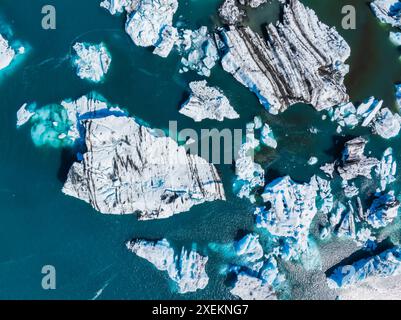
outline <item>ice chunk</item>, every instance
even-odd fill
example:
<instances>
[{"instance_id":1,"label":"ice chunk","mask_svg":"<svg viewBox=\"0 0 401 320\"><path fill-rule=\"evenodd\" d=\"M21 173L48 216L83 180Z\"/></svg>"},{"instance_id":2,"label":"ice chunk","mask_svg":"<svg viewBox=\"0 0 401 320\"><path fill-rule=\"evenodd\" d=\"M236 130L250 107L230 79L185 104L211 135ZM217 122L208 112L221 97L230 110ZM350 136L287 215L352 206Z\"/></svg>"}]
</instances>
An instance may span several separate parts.
<instances>
[{"instance_id":1,"label":"ice chunk","mask_svg":"<svg viewBox=\"0 0 401 320\"><path fill-rule=\"evenodd\" d=\"M1 70L9 66L14 58L15 58L16 53L12 47L10 46L8 41L0 34L0 70Z\"/></svg>"},{"instance_id":2,"label":"ice chunk","mask_svg":"<svg viewBox=\"0 0 401 320\"><path fill-rule=\"evenodd\" d=\"M401 2L398 0L375 0L370 4L374 13L379 20L383 23L389 24L394 27L401 27Z\"/></svg>"},{"instance_id":3,"label":"ice chunk","mask_svg":"<svg viewBox=\"0 0 401 320\"><path fill-rule=\"evenodd\" d=\"M392 43L396 46L401 46L401 32L390 32L389 38Z\"/></svg>"},{"instance_id":4,"label":"ice chunk","mask_svg":"<svg viewBox=\"0 0 401 320\"><path fill-rule=\"evenodd\" d=\"M345 288L360 285L372 278L384 278L401 274L401 250L398 246L393 248L385 251L378 255L365 259L360 260L350 265L343 266L336 268L328 278L328 283L330 287L335 289L340 288Z\"/></svg>"},{"instance_id":5,"label":"ice chunk","mask_svg":"<svg viewBox=\"0 0 401 320\"><path fill-rule=\"evenodd\" d=\"M385 191L388 184L390 184L396 180L395 177L396 172L397 168L397 164L395 160L393 158L393 151L391 147L385 150L382 157L381 161L375 170L376 173L380 180L380 191Z\"/></svg>"},{"instance_id":6,"label":"ice chunk","mask_svg":"<svg viewBox=\"0 0 401 320\"><path fill-rule=\"evenodd\" d=\"M397 217L399 208L401 203L394 197L394 192L390 191L389 193L383 194L374 199L372 204L369 209L367 215L367 222L374 228L379 228L387 226L390 223Z\"/></svg>"},{"instance_id":7,"label":"ice chunk","mask_svg":"<svg viewBox=\"0 0 401 320\"><path fill-rule=\"evenodd\" d=\"M126 245L128 249L137 255L147 260L155 266L159 270L167 272L171 280L172 280L177 284L179 293L183 294L189 292L194 292L198 290L203 289L207 286L209 278L208 277L205 269L208 258L200 255L200 254L193 250L189 252L183 248L180 255L175 255L174 251L169 242L165 239L156 242L143 240L134 240L127 243Z\"/></svg>"},{"instance_id":8,"label":"ice chunk","mask_svg":"<svg viewBox=\"0 0 401 320\"><path fill-rule=\"evenodd\" d=\"M394 114L387 108L382 108L378 114L373 124L373 129L375 133L386 139L392 138L398 135L401 129L401 117L398 113Z\"/></svg>"},{"instance_id":9,"label":"ice chunk","mask_svg":"<svg viewBox=\"0 0 401 320\"><path fill-rule=\"evenodd\" d=\"M265 123L262 129L261 134L261 142L265 145L274 149L278 148L277 147L277 141L271 128L267 123Z\"/></svg>"},{"instance_id":10,"label":"ice chunk","mask_svg":"<svg viewBox=\"0 0 401 320\"><path fill-rule=\"evenodd\" d=\"M36 108L36 104L33 104L29 105L26 103L24 103L17 112L17 127L19 127L23 125L29 121L35 113L34 111Z\"/></svg>"},{"instance_id":11,"label":"ice chunk","mask_svg":"<svg viewBox=\"0 0 401 320\"><path fill-rule=\"evenodd\" d=\"M254 262L262 258L264 254L263 253L263 249L259 241L259 236L255 234L248 234L235 243L235 250L237 255L240 256L249 262Z\"/></svg>"},{"instance_id":12,"label":"ice chunk","mask_svg":"<svg viewBox=\"0 0 401 320\"><path fill-rule=\"evenodd\" d=\"M188 100L183 105L180 110L180 113L192 118L197 122L206 119L212 119L220 121L224 121L224 118L233 119L239 118L238 114L231 105L228 99L218 87L210 87L205 80L201 81L195 81L190 83L189 85L191 89L191 94Z\"/></svg>"},{"instance_id":13,"label":"ice chunk","mask_svg":"<svg viewBox=\"0 0 401 320\"><path fill-rule=\"evenodd\" d=\"M103 43L98 44L80 43L79 42L74 44L73 48L77 54L73 58L73 64L77 70L77 74L81 79L85 79L89 80L93 82L101 82L108 71L111 63L111 56L106 47Z\"/></svg>"}]
</instances>

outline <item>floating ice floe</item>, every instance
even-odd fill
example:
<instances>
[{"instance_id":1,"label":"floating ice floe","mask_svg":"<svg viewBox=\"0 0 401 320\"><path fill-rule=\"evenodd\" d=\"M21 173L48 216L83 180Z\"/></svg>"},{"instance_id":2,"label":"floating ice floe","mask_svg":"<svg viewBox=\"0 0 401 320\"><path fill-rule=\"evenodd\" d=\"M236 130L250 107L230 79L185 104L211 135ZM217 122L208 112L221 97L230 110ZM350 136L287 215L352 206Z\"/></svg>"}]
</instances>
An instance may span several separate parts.
<instances>
[{"instance_id":1,"label":"floating ice floe","mask_svg":"<svg viewBox=\"0 0 401 320\"><path fill-rule=\"evenodd\" d=\"M395 198L393 190L389 192L384 194L379 195L378 197L374 199L367 213L367 222L374 228L379 228L387 226L389 224L397 217L400 205L400 202Z\"/></svg>"},{"instance_id":2,"label":"floating ice floe","mask_svg":"<svg viewBox=\"0 0 401 320\"><path fill-rule=\"evenodd\" d=\"M59 104L50 105L30 111L36 113L30 116L32 139L37 146L48 145L55 147L70 147L77 143L82 148L84 143L86 153L78 155L78 161L71 166L63 189L64 193L87 202L99 212L113 214L131 214L139 212L139 219L151 219L166 218L176 213L187 211L194 205L208 201L225 200L224 189L215 167L198 156L187 154L184 146L180 146L171 138L158 136L149 128L140 124L135 118L131 118L119 107L111 106L97 95L93 94L76 100L66 100Z\"/></svg>"},{"instance_id":3,"label":"floating ice floe","mask_svg":"<svg viewBox=\"0 0 401 320\"><path fill-rule=\"evenodd\" d=\"M98 44L80 43L79 42L74 44L73 48L76 53L72 58L73 64L76 69L77 74L81 79L85 79L94 82L100 82L108 72L111 62L112 58L106 47L103 43Z\"/></svg>"},{"instance_id":4,"label":"floating ice floe","mask_svg":"<svg viewBox=\"0 0 401 320\"><path fill-rule=\"evenodd\" d=\"M329 275L328 280L329 287L334 289L345 288L361 285L371 279L376 278L385 278L401 274L401 250L398 246L385 251L375 256L365 259L360 260L350 265L341 266L335 269L331 275Z\"/></svg>"},{"instance_id":5,"label":"floating ice floe","mask_svg":"<svg viewBox=\"0 0 401 320\"><path fill-rule=\"evenodd\" d=\"M367 141L363 138L359 137L346 142L341 161L337 167L337 170L343 180L351 180L359 176L363 176L371 180L371 172L373 168L377 166L379 162L376 158L368 157L364 156L364 151Z\"/></svg>"},{"instance_id":6,"label":"floating ice floe","mask_svg":"<svg viewBox=\"0 0 401 320\"><path fill-rule=\"evenodd\" d=\"M397 164L395 160L393 158L393 152L392 148L387 148L384 152L381 160L379 164L376 168L375 171L380 180L380 187L379 191L385 191L387 186L388 185L392 183L396 180L395 176L397 168Z\"/></svg>"},{"instance_id":7,"label":"floating ice floe","mask_svg":"<svg viewBox=\"0 0 401 320\"><path fill-rule=\"evenodd\" d=\"M181 61L182 67L179 71L186 72L190 70L196 71L199 75L206 76L210 76L211 70L216 64L219 57L218 51L213 37L209 33L207 27L203 26L194 31L188 29L184 30L180 30L179 40L177 43L179 53L182 57Z\"/></svg>"},{"instance_id":8,"label":"floating ice floe","mask_svg":"<svg viewBox=\"0 0 401 320\"><path fill-rule=\"evenodd\" d=\"M389 38L392 43L396 46L401 46L401 32L390 32Z\"/></svg>"},{"instance_id":9,"label":"floating ice floe","mask_svg":"<svg viewBox=\"0 0 401 320\"><path fill-rule=\"evenodd\" d=\"M23 125L29 121L35 113L33 110L37 109L35 104L28 105L27 103L24 103L17 112L17 128Z\"/></svg>"},{"instance_id":10,"label":"floating ice floe","mask_svg":"<svg viewBox=\"0 0 401 320\"><path fill-rule=\"evenodd\" d=\"M261 142L265 145L271 148L276 149L277 147L277 140L276 140L273 132L270 126L266 123L263 127L261 133Z\"/></svg>"},{"instance_id":11,"label":"floating ice floe","mask_svg":"<svg viewBox=\"0 0 401 320\"><path fill-rule=\"evenodd\" d=\"M374 13L379 20L383 23L389 24L394 27L401 27L401 2L398 0L375 0L370 4Z\"/></svg>"},{"instance_id":12,"label":"floating ice floe","mask_svg":"<svg viewBox=\"0 0 401 320\"><path fill-rule=\"evenodd\" d=\"M359 125L366 127L370 127L374 133L379 135L386 139L389 139L398 135L401 128L400 124L401 122L401 118L399 114L394 114L387 108L382 108L384 102L377 100L373 97L366 100L357 107L352 103L348 103L337 106L339 107L334 108L329 111L331 120L337 122L340 127L346 127L353 128Z\"/></svg>"},{"instance_id":13,"label":"floating ice floe","mask_svg":"<svg viewBox=\"0 0 401 320\"><path fill-rule=\"evenodd\" d=\"M205 269L208 258L200 255L200 254L193 250L189 252L183 248L180 255L176 255L169 242L165 239L156 242L143 240L134 240L126 243L127 248L138 256L147 260L155 266L159 271L166 271L171 280L175 282L178 288L178 292L182 294L190 292L194 292L198 290L203 289L207 286L209 279Z\"/></svg>"},{"instance_id":14,"label":"floating ice floe","mask_svg":"<svg viewBox=\"0 0 401 320\"><path fill-rule=\"evenodd\" d=\"M349 98L343 83L344 77L348 72L348 67L345 63L350 54L350 48L346 42L335 30L320 22L314 11L306 7L298 0L286 1L283 12L282 22L268 25L266 31L268 35L267 41L248 27L234 26L219 29L217 42L223 54L222 61L222 68L233 75L235 79L255 93L264 107L272 114L276 114L285 110L291 105L300 102L313 105L318 111L341 103L348 102ZM296 67L291 61L297 61Z\"/></svg>"},{"instance_id":15,"label":"floating ice floe","mask_svg":"<svg viewBox=\"0 0 401 320\"><path fill-rule=\"evenodd\" d=\"M395 89L396 101L399 108L401 109L401 84L397 84L396 86L395 84Z\"/></svg>"},{"instance_id":16,"label":"floating ice floe","mask_svg":"<svg viewBox=\"0 0 401 320\"><path fill-rule=\"evenodd\" d=\"M218 87L210 87L205 80L201 81L194 81L189 84L191 91L190 97L182 106L179 112L193 119L197 122L207 119L211 119L221 121L225 118L230 119L235 119L240 117L231 105L228 99Z\"/></svg>"},{"instance_id":17,"label":"floating ice floe","mask_svg":"<svg viewBox=\"0 0 401 320\"><path fill-rule=\"evenodd\" d=\"M254 153L256 148L260 145L259 141L255 138L254 131L254 124L252 123L247 125L246 141L242 144L238 152L237 158L235 162L236 180L234 183L234 190L238 197L242 198L246 197L252 200L252 192L256 189L264 185L264 171L261 165L254 162Z\"/></svg>"},{"instance_id":18,"label":"floating ice floe","mask_svg":"<svg viewBox=\"0 0 401 320\"><path fill-rule=\"evenodd\" d=\"M126 10L128 11L132 11L135 7L138 0L105 0L100 3L100 6L104 8L109 11L112 15L120 14L122 13Z\"/></svg>"},{"instance_id":19,"label":"floating ice floe","mask_svg":"<svg viewBox=\"0 0 401 320\"><path fill-rule=\"evenodd\" d=\"M141 0L139 1L134 1L136 4L135 10L127 14L127 19L125 29L133 41L137 46L148 47L152 46L156 48L155 53L165 57L169 54L175 43L176 30L173 26L173 17L178 8L178 0Z\"/></svg>"},{"instance_id":20,"label":"floating ice floe","mask_svg":"<svg viewBox=\"0 0 401 320\"><path fill-rule=\"evenodd\" d=\"M246 14L244 10L240 8L237 4L237 0L225 0L223 4L220 6L219 11L219 15L223 22L230 24L236 24L242 22Z\"/></svg>"},{"instance_id":21,"label":"floating ice floe","mask_svg":"<svg viewBox=\"0 0 401 320\"><path fill-rule=\"evenodd\" d=\"M308 165L312 166L318 163L318 158L313 156L311 157L310 157L307 163Z\"/></svg>"},{"instance_id":22,"label":"floating ice floe","mask_svg":"<svg viewBox=\"0 0 401 320\"><path fill-rule=\"evenodd\" d=\"M237 256L241 256L247 262L253 263L262 258L264 254L263 249L259 241L259 236L255 234L248 234L234 244L234 248L235 246L235 251Z\"/></svg>"},{"instance_id":23,"label":"floating ice floe","mask_svg":"<svg viewBox=\"0 0 401 320\"><path fill-rule=\"evenodd\" d=\"M276 294L269 283L265 283L260 279L254 276L250 275L245 272L240 272L237 276L234 286L230 291L232 295L239 297L243 300L277 300Z\"/></svg>"},{"instance_id":24,"label":"floating ice floe","mask_svg":"<svg viewBox=\"0 0 401 320\"><path fill-rule=\"evenodd\" d=\"M281 254L284 259L299 258L300 255L308 250L308 244L309 228L313 219L318 211L316 205L318 187L314 179L310 184L300 184L295 182L288 176L273 181L266 186L262 195L266 207L262 208L257 208L255 212L257 226L265 229L274 236L282 238L285 244L281 247Z\"/></svg>"},{"instance_id":25,"label":"floating ice floe","mask_svg":"<svg viewBox=\"0 0 401 320\"><path fill-rule=\"evenodd\" d=\"M1 70L9 66L14 58L16 54L9 44L9 43L0 33L0 70Z\"/></svg>"}]
</instances>

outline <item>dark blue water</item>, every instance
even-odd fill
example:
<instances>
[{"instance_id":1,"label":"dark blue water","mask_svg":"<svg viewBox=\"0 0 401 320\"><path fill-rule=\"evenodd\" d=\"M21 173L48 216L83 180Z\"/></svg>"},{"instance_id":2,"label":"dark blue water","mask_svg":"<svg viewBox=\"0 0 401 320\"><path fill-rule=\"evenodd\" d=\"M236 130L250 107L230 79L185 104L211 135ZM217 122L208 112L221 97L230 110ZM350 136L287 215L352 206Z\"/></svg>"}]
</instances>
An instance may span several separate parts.
<instances>
[{"instance_id":1,"label":"dark blue water","mask_svg":"<svg viewBox=\"0 0 401 320\"><path fill-rule=\"evenodd\" d=\"M226 165L218 166L227 193L227 202L208 203L166 220L138 222L135 216L108 216L97 213L86 204L62 194L61 189L69 167L75 158L72 151L33 146L28 125L17 131L15 113L24 102L36 102L41 105L81 96L95 89L113 103L118 104L153 127L167 128L170 120L177 120L179 128L241 128L257 114L269 120L278 139L279 147L276 151L263 150L257 158L266 169L268 180L288 173L295 179L306 182L314 173L315 168L304 165L311 155L317 156L322 163L333 160L338 152L340 138L335 134L335 126L310 107L302 105L294 106L283 114L274 117L265 113L255 97L218 66L213 71L209 82L222 88L240 115L241 119L219 123L209 120L198 124L176 112L187 93L187 82L200 78L193 73L179 74L179 58L175 53L165 59L155 56L148 49L135 47L124 31L124 18L111 16L99 6L99 0L54 0L50 2L57 8L57 30L48 31L41 28L41 8L50 1L34 0L0 0L0 16L3 24L13 30L13 37L29 44L29 51L20 63L1 76L0 87L0 299L91 299L103 288L99 299L195 299L207 298L231 299L224 276L219 273L223 262L221 257L207 249L210 242L229 243L244 231L253 231L252 205L248 201L238 199L232 194L231 187L234 177L233 167ZM338 30L352 46L351 71L347 83L352 99L361 100L372 94L385 100L387 105L394 107L393 82L401 80L401 68L398 58L399 53L387 40L388 30L378 24L364 1L355 1L358 14L358 29L350 31ZM171 290L165 274L156 270L147 262L131 254L125 249L124 242L137 237L156 239L166 237L177 247L190 246L196 241L199 250L210 256L207 270L211 280L205 290L181 296ZM71 45L76 41L105 42L113 57L111 68L104 82L99 84L89 84L76 76L69 60ZM204 24L211 27L219 23L215 14L220 0L180 1L180 8L175 20L194 29ZM341 27L341 7L348 1L318 0L303 1L314 9L325 23ZM277 19L279 7L275 6L250 13L250 24L255 28L261 27L263 22ZM45 265L54 265L57 273L57 290L46 291L41 288L41 268ZM368 148L378 155L391 143L373 137ZM307 130L311 125L321 130L319 135L309 134ZM399 228L394 228L393 239L399 238ZM400 143L397 139L390 144L396 147ZM369 134L363 131L351 134ZM305 290L312 290L305 284Z\"/></svg>"}]
</instances>

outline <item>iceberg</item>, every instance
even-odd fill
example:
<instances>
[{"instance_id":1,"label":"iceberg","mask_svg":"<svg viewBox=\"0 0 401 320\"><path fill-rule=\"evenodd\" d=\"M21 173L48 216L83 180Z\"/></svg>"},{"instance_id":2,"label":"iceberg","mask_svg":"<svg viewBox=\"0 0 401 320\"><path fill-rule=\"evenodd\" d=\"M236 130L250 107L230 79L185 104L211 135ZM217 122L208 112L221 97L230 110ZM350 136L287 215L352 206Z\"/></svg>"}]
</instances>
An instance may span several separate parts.
<instances>
[{"instance_id":1,"label":"iceberg","mask_svg":"<svg viewBox=\"0 0 401 320\"><path fill-rule=\"evenodd\" d=\"M340 164L337 168L337 170L343 180L351 180L359 176L363 176L371 180L371 170L379 164L379 162L376 158L368 157L364 156L364 150L367 142L363 137L359 137L346 142L342 157Z\"/></svg>"},{"instance_id":2,"label":"iceberg","mask_svg":"<svg viewBox=\"0 0 401 320\"><path fill-rule=\"evenodd\" d=\"M264 256L263 249L259 241L259 236L255 234L248 234L234 244L235 250L237 256L240 256L248 262L251 263L261 259Z\"/></svg>"},{"instance_id":3,"label":"iceberg","mask_svg":"<svg viewBox=\"0 0 401 320\"><path fill-rule=\"evenodd\" d=\"M378 177L379 177L380 181L380 191L384 191L386 190L386 186L396 181L395 174L396 176L397 164L396 162L393 158L393 151L391 147L389 147L384 151L383 156L378 166L376 167L375 172Z\"/></svg>"},{"instance_id":4,"label":"iceberg","mask_svg":"<svg viewBox=\"0 0 401 320\"><path fill-rule=\"evenodd\" d=\"M225 0L223 4L220 6L219 11L219 15L223 22L225 23L232 24L236 24L241 23L246 15L244 10L243 10L237 5L236 0Z\"/></svg>"},{"instance_id":5,"label":"iceberg","mask_svg":"<svg viewBox=\"0 0 401 320\"><path fill-rule=\"evenodd\" d=\"M261 133L261 142L265 145L271 148L276 149L277 147L277 140L276 140L273 132L269 125L266 122L263 127Z\"/></svg>"},{"instance_id":6,"label":"iceberg","mask_svg":"<svg viewBox=\"0 0 401 320\"><path fill-rule=\"evenodd\" d=\"M395 88L396 94L395 92L396 97L396 101L399 109L400 108L401 110L401 84L397 84L396 86L395 84Z\"/></svg>"},{"instance_id":7,"label":"iceberg","mask_svg":"<svg viewBox=\"0 0 401 320\"><path fill-rule=\"evenodd\" d=\"M166 271L171 280L175 282L178 288L178 292L182 294L190 292L194 292L198 290L203 289L207 286L209 279L205 269L208 258L200 255L200 254L193 250L189 252L183 248L180 255L176 255L168 240L164 239L156 242L143 240L135 240L127 242L127 248L138 256L147 260L155 266L159 271Z\"/></svg>"},{"instance_id":8,"label":"iceberg","mask_svg":"<svg viewBox=\"0 0 401 320\"><path fill-rule=\"evenodd\" d=\"M254 150L260 145L259 141L255 138L254 133L254 125L252 122L251 126L247 126L246 140L241 146L238 152L237 158L235 162L236 180L234 183L234 191L238 197L242 198L244 197L252 199L252 192L256 189L264 185L264 171L261 165L255 162L254 161Z\"/></svg>"},{"instance_id":9,"label":"iceberg","mask_svg":"<svg viewBox=\"0 0 401 320\"><path fill-rule=\"evenodd\" d=\"M373 11L376 16L382 23L389 24L394 27L401 27L401 3L397 0L374 0L370 5Z\"/></svg>"},{"instance_id":10,"label":"iceberg","mask_svg":"<svg viewBox=\"0 0 401 320\"><path fill-rule=\"evenodd\" d=\"M122 115L111 114L103 117L81 119L80 123L84 136L87 152L82 155L82 160L73 164L69 171L66 183L62 189L65 194L82 200L88 203L99 212L107 214L129 214L138 213L139 219L143 220L167 218L174 214L187 211L193 206L208 201L225 200L223 185L215 167L200 157L187 154L184 146L178 146L176 142L169 137L161 137L154 134L152 130L139 124L135 119Z\"/></svg>"},{"instance_id":11,"label":"iceberg","mask_svg":"<svg viewBox=\"0 0 401 320\"><path fill-rule=\"evenodd\" d=\"M281 249L283 258L288 260L292 258L297 259L304 252L308 251L308 242L309 228L313 219L318 211L316 206L316 202L318 186L313 181L309 184L299 184L293 181L288 175L284 177L274 180L265 187L262 197L267 207L255 211L257 227L266 229L271 235L283 238L285 244Z\"/></svg>"},{"instance_id":12,"label":"iceberg","mask_svg":"<svg viewBox=\"0 0 401 320\"><path fill-rule=\"evenodd\" d=\"M9 66L15 57L16 53L13 48L12 49L8 42L0 33L0 70L4 69Z\"/></svg>"},{"instance_id":13,"label":"iceberg","mask_svg":"<svg viewBox=\"0 0 401 320\"><path fill-rule=\"evenodd\" d=\"M397 136L401 129L401 117L398 113L394 114L387 108L384 108L380 110L373 124L373 131L377 134L386 139L389 139Z\"/></svg>"},{"instance_id":14,"label":"iceberg","mask_svg":"<svg viewBox=\"0 0 401 320\"><path fill-rule=\"evenodd\" d=\"M281 22L276 25L271 24L267 26L268 40L264 39L248 27L230 25L228 28L220 28L218 32L218 44L223 55L221 63L224 70L232 74L234 78L257 95L262 105L272 114L276 114L285 110L291 105L300 102L313 105L318 111L349 101L343 81L345 76L348 72L348 66L344 63L350 55L350 47L334 28L330 28L320 21L313 10L306 8L299 0L289 0L284 7L284 12ZM295 66L292 61L297 61Z\"/></svg>"},{"instance_id":15,"label":"iceberg","mask_svg":"<svg viewBox=\"0 0 401 320\"><path fill-rule=\"evenodd\" d=\"M109 11L112 15L115 15L123 13L125 11L131 12L136 6L139 1L140 0L105 0L100 3L100 6L104 8Z\"/></svg>"},{"instance_id":16,"label":"iceberg","mask_svg":"<svg viewBox=\"0 0 401 320\"><path fill-rule=\"evenodd\" d=\"M177 41L178 53L182 56L181 61L182 66L179 72L185 72L192 70L198 73L199 75L209 77L211 73L211 69L215 66L219 58L218 49L212 36L208 32L207 27L203 26L194 31L189 29L179 30L179 40Z\"/></svg>"},{"instance_id":17,"label":"iceberg","mask_svg":"<svg viewBox=\"0 0 401 320\"><path fill-rule=\"evenodd\" d=\"M396 46L401 46L401 32L390 32L389 38L392 43Z\"/></svg>"},{"instance_id":18,"label":"iceberg","mask_svg":"<svg viewBox=\"0 0 401 320\"><path fill-rule=\"evenodd\" d=\"M173 17L178 8L178 0L141 0L136 2L137 4L135 8L132 12L127 14L127 19L125 29L128 34L137 46L146 47L153 47L158 48L154 53L166 57L172 49L174 42L171 37L174 37L176 31L174 30L173 23ZM159 49L160 45L164 49Z\"/></svg>"},{"instance_id":19,"label":"iceberg","mask_svg":"<svg viewBox=\"0 0 401 320\"><path fill-rule=\"evenodd\" d=\"M86 79L93 82L98 82L102 81L104 77L107 73L109 69L111 62L111 56L106 47L103 43L98 44L80 43L79 42L74 44L73 48L77 54L72 58L73 64L77 71L77 75L82 79Z\"/></svg>"},{"instance_id":20,"label":"iceberg","mask_svg":"<svg viewBox=\"0 0 401 320\"><path fill-rule=\"evenodd\" d=\"M20 127L29 121L35 114L35 112L33 111L36 107L36 105L34 103L33 105L29 105L26 103L24 103L17 112L17 128Z\"/></svg>"},{"instance_id":21,"label":"iceberg","mask_svg":"<svg viewBox=\"0 0 401 320\"><path fill-rule=\"evenodd\" d=\"M240 298L243 300L277 300L277 297L272 287L268 283L264 283L261 279L248 274L245 272L240 272L237 276L237 278L233 289L230 290L231 294Z\"/></svg>"},{"instance_id":22,"label":"iceberg","mask_svg":"<svg viewBox=\"0 0 401 320\"><path fill-rule=\"evenodd\" d=\"M212 87L208 86L206 80L201 81L194 81L189 84L191 90L191 94L189 98L182 106L179 112L193 119L197 122L207 119L211 119L221 121L225 118L230 119L235 119L240 117L231 105L228 99L218 87Z\"/></svg>"},{"instance_id":23,"label":"iceberg","mask_svg":"<svg viewBox=\"0 0 401 320\"><path fill-rule=\"evenodd\" d=\"M368 210L367 215L367 222L374 228L381 228L386 226L392 222L397 216L400 205L400 202L395 198L393 190L389 192L381 195L373 200L372 204Z\"/></svg>"},{"instance_id":24,"label":"iceberg","mask_svg":"<svg viewBox=\"0 0 401 320\"><path fill-rule=\"evenodd\" d=\"M385 278L401 274L401 249L398 247L394 247L379 254L366 259L359 260L351 265L341 266L335 269L332 274L328 276L327 280L328 280L329 287L334 289L345 288L361 285L369 280L373 278Z\"/></svg>"}]
</instances>

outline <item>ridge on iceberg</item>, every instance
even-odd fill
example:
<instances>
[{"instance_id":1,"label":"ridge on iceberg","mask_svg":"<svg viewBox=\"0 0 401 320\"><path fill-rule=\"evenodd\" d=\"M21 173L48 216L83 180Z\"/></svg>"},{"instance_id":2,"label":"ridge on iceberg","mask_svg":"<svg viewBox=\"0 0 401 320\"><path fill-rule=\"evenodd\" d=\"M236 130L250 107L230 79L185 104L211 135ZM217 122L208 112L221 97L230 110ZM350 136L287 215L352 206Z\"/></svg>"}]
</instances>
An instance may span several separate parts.
<instances>
[{"instance_id":1,"label":"ridge on iceberg","mask_svg":"<svg viewBox=\"0 0 401 320\"><path fill-rule=\"evenodd\" d=\"M343 266L337 268L327 277L329 287L335 289L352 287L361 285L367 281L379 278L385 278L401 274L401 249L398 247L394 247L379 254L366 259L359 260L351 265Z\"/></svg>"},{"instance_id":2,"label":"ridge on iceberg","mask_svg":"<svg viewBox=\"0 0 401 320\"><path fill-rule=\"evenodd\" d=\"M189 253L184 247L179 255L176 255L168 240L164 239L159 241L134 240L126 243L127 248L138 256L147 260L155 266L159 271L167 271L168 275L176 284L178 288L178 292L182 294L190 292L194 292L198 290L203 289L207 286L209 279L205 269L208 258L201 255L192 249Z\"/></svg>"},{"instance_id":3,"label":"ridge on iceberg","mask_svg":"<svg viewBox=\"0 0 401 320\"><path fill-rule=\"evenodd\" d=\"M401 2L397 0L374 0L370 5L374 13L379 20L383 23L389 24L394 27L401 27Z\"/></svg>"},{"instance_id":4,"label":"ridge on iceberg","mask_svg":"<svg viewBox=\"0 0 401 320\"><path fill-rule=\"evenodd\" d=\"M84 136L87 152L82 155L82 160L73 164L69 171L66 183L63 188L64 193L89 203L93 208L102 213L109 214L129 214L138 213L140 220L167 218L177 213L188 211L192 206L208 201L225 200L223 185L215 167L203 159L195 155L187 154L184 146L180 146L170 137L157 136L152 130L138 123L135 119L122 115L118 116L111 114L103 117L85 118L79 120Z\"/></svg>"},{"instance_id":5,"label":"ridge on iceberg","mask_svg":"<svg viewBox=\"0 0 401 320\"><path fill-rule=\"evenodd\" d=\"M103 43L98 44L80 43L78 42L74 44L73 49L75 50L76 54L72 59L74 67L76 68L78 77L94 82L101 82L108 71L111 63L111 56L106 47Z\"/></svg>"},{"instance_id":6,"label":"ridge on iceberg","mask_svg":"<svg viewBox=\"0 0 401 320\"><path fill-rule=\"evenodd\" d=\"M277 296L271 286L267 283L263 283L263 280L248 274L245 272L241 272L237 275L237 279L233 287L230 291L232 295L239 297L243 300L277 300Z\"/></svg>"},{"instance_id":7,"label":"ridge on iceberg","mask_svg":"<svg viewBox=\"0 0 401 320\"><path fill-rule=\"evenodd\" d=\"M313 105L318 111L349 101L343 81L345 76L348 72L348 66L344 63L350 55L350 47L334 28L330 28L320 21L313 10L306 8L299 0L290 0L284 7L283 20L275 25L271 24L267 26L268 40L264 39L248 27L238 26L230 26L226 29L220 28L217 42L221 51L224 55L221 62L224 70L232 74L235 79L255 93L264 107L272 114L282 112L292 105L300 102ZM292 61L297 61L295 68Z\"/></svg>"},{"instance_id":8,"label":"ridge on iceberg","mask_svg":"<svg viewBox=\"0 0 401 320\"><path fill-rule=\"evenodd\" d=\"M211 119L221 121L225 118L232 119L240 118L238 114L231 105L228 99L218 87L212 87L208 86L206 80L201 81L194 81L189 84L191 91L190 97L182 106L179 112L193 119L197 122L207 119Z\"/></svg>"}]
</instances>

